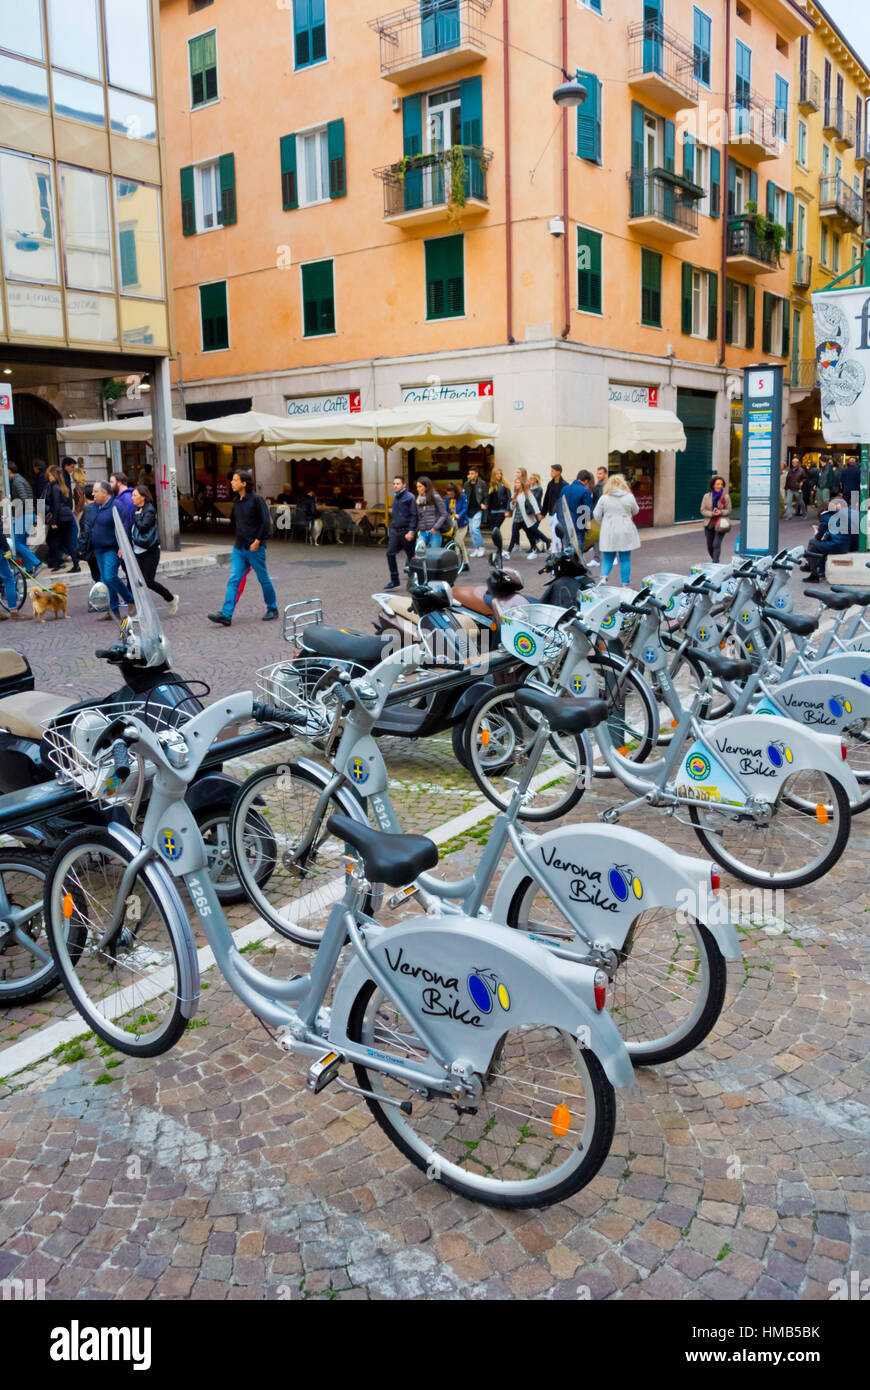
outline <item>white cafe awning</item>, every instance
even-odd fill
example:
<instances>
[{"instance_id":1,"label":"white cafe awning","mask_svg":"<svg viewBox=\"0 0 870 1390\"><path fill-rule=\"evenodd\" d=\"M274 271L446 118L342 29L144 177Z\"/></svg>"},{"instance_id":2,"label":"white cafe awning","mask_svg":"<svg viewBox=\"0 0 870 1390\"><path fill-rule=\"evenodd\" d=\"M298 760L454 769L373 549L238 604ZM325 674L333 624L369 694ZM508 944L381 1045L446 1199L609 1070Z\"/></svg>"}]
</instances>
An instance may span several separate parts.
<instances>
[{"instance_id":1,"label":"white cafe awning","mask_svg":"<svg viewBox=\"0 0 870 1390\"><path fill-rule=\"evenodd\" d=\"M620 404L609 404L609 452L681 451L686 448L687 443L683 424L675 413L658 407Z\"/></svg>"}]
</instances>

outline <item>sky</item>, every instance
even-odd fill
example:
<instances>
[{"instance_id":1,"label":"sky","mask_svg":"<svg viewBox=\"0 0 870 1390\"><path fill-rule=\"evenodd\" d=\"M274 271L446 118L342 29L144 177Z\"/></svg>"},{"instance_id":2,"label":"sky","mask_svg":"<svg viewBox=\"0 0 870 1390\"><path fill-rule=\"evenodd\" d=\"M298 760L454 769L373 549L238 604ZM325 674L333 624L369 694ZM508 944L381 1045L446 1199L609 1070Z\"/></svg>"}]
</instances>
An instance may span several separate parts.
<instances>
[{"instance_id":1,"label":"sky","mask_svg":"<svg viewBox=\"0 0 870 1390\"><path fill-rule=\"evenodd\" d=\"M865 64L870 65L870 4L865 0L823 0L824 8L861 58Z\"/></svg>"}]
</instances>

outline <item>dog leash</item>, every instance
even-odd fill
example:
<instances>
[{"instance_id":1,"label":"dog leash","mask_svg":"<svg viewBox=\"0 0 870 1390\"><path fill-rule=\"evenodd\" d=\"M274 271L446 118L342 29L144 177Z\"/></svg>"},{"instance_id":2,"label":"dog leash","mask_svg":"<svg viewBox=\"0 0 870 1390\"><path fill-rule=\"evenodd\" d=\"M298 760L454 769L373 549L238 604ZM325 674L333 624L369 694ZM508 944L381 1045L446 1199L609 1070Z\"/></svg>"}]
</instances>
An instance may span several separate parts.
<instances>
[{"instance_id":1,"label":"dog leash","mask_svg":"<svg viewBox=\"0 0 870 1390\"><path fill-rule=\"evenodd\" d=\"M29 584L46 594L57 596L52 589L47 588L28 573L22 564L12 555L11 551L7 551L4 558L11 563L18 570L24 575Z\"/></svg>"}]
</instances>

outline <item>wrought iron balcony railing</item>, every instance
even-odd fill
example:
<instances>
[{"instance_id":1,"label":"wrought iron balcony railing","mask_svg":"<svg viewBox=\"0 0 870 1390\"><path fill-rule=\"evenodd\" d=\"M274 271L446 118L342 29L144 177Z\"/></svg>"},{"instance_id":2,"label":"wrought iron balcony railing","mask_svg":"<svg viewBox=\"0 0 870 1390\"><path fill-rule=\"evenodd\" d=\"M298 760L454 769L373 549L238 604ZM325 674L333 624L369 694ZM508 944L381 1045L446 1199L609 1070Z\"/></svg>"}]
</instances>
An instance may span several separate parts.
<instances>
[{"instance_id":1,"label":"wrought iron balcony railing","mask_svg":"<svg viewBox=\"0 0 870 1390\"><path fill-rule=\"evenodd\" d=\"M798 252L795 256L793 279L793 285L797 288L808 289L811 283L813 257L804 252Z\"/></svg>"},{"instance_id":2,"label":"wrought iron balcony railing","mask_svg":"<svg viewBox=\"0 0 870 1390\"><path fill-rule=\"evenodd\" d=\"M493 0L418 0L418 3L370 21L370 25L379 35L381 76L388 76L406 69L413 69L454 50L478 50L481 57L485 54L486 48L483 20Z\"/></svg>"},{"instance_id":3,"label":"wrought iron balcony railing","mask_svg":"<svg viewBox=\"0 0 870 1390\"><path fill-rule=\"evenodd\" d=\"M487 169L492 157L491 151L479 147L455 146L441 153L408 157L399 162L374 171L384 184L384 219L453 205L460 208L470 200L479 203L487 203Z\"/></svg>"},{"instance_id":4,"label":"wrought iron balcony railing","mask_svg":"<svg viewBox=\"0 0 870 1390\"><path fill-rule=\"evenodd\" d=\"M778 154L785 139L784 113L777 112L773 104L755 92L743 90L731 96L729 102L730 124L730 139L734 144L746 146L755 146L772 155Z\"/></svg>"},{"instance_id":5,"label":"wrought iron balcony railing","mask_svg":"<svg viewBox=\"0 0 870 1390\"><path fill-rule=\"evenodd\" d=\"M820 109L821 101L821 84L818 74L812 71L802 71L800 75L798 102L798 106L803 113L816 112Z\"/></svg>"},{"instance_id":6,"label":"wrought iron balcony railing","mask_svg":"<svg viewBox=\"0 0 870 1390\"><path fill-rule=\"evenodd\" d=\"M630 45L629 82L650 76L657 77L681 93L694 104L698 98L698 83L695 75L694 45L672 28L657 20L644 20L629 26L628 35Z\"/></svg>"},{"instance_id":7,"label":"wrought iron balcony railing","mask_svg":"<svg viewBox=\"0 0 870 1390\"><path fill-rule=\"evenodd\" d=\"M727 256L732 257L741 256L750 258L771 268L775 268L779 265L776 243L759 234L754 213L730 218L728 222L727 237Z\"/></svg>"},{"instance_id":8,"label":"wrought iron balcony railing","mask_svg":"<svg viewBox=\"0 0 870 1390\"><path fill-rule=\"evenodd\" d=\"M824 175L819 178L819 210L822 215L834 214L846 219L857 226L861 225L863 217L863 208L861 196L851 188L841 176L833 175Z\"/></svg>"},{"instance_id":9,"label":"wrought iron balcony railing","mask_svg":"<svg viewBox=\"0 0 870 1390\"><path fill-rule=\"evenodd\" d=\"M630 219L645 217L655 217L690 234L696 234L698 230L698 214L696 200L677 180L662 173L655 171L642 174L633 174L629 176L630 196Z\"/></svg>"},{"instance_id":10,"label":"wrought iron balcony railing","mask_svg":"<svg viewBox=\"0 0 870 1390\"><path fill-rule=\"evenodd\" d=\"M815 357L808 359L792 360L789 365L788 374L789 385L794 389L812 390L817 385L817 365Z\"/></svg>"}]
</instances>

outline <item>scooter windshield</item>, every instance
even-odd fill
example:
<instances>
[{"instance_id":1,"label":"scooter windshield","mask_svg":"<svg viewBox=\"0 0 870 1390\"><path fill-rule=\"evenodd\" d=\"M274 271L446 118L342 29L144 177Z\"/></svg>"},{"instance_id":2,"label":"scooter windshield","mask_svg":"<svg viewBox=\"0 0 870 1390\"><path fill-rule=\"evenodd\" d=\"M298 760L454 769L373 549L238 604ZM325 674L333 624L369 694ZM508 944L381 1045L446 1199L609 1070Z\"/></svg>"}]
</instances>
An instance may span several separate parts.
<instances>
[{"instance_id":1,"label":"scooter windshield","mask_svg":"<svg viewBox=\"0 0 870 1390\"><path fill-rule=\"evenodd\" d=\"M564 536L562 541L563 549L571 550L578 556L582 558L582 553L571 509L565 500L564 490L558 499L556 513L558 523L564 532Z\"/></svg>"},{"instance_id":2,"label":"scooter windshield","mask_svg":"<svg viewBox=\"0 0 870 1390\"><path fill-rule=\"evenodd\" d=\"M147 587L138 564L130 539L117 509L114 510L114 521L119 547L136 607L136 615L141 645L141 662L147 667L155 667L162 664L171 665L169 648L150 592Z\"/></svg>"}]
</instances>

